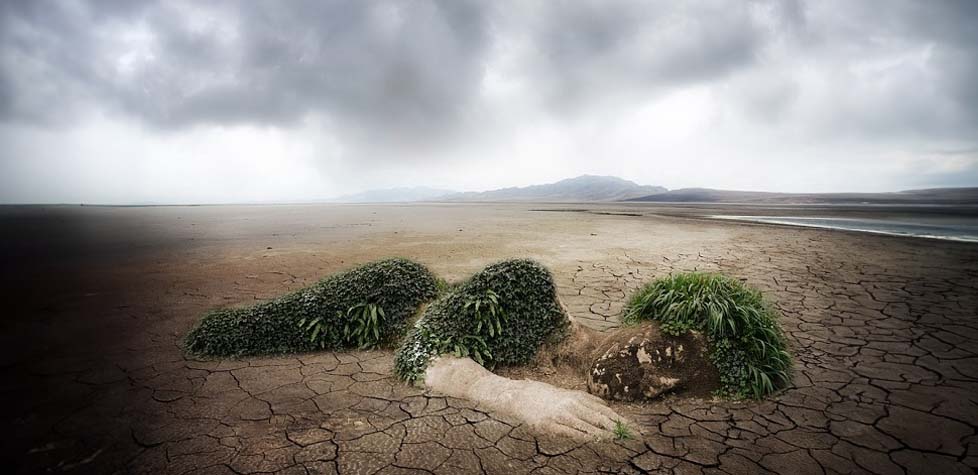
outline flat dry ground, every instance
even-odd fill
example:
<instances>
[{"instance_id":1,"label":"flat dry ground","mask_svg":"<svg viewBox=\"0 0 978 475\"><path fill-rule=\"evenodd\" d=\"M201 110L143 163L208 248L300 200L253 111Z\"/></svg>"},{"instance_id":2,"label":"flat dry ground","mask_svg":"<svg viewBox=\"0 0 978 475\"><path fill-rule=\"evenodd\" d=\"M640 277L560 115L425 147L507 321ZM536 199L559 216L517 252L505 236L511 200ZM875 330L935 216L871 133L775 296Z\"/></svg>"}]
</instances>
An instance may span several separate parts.
<instances>
[{"instance_id":1,"label":"flat dry ground","mask_svg":"<svg viewBox=\"0 0 978 475\"><path fill-rule=\"evenodd\" d=\"M2 318L3 464L10 472L297 473L488 472L660 471L726 473L788 472L972 473L978 462L978 245L689 219L690 208L487 204L394 206L36 207L0 207ZM617 407L641 423L642 436L630 441L580 444L537 438L511 421L399 383L392 378L390 352L327 353L221 362L194 362L183 357L179 341L204 310L219 306L245 304L299 288L327 274L391 254L419 260L449 279L461 279L491 262L515 256L534 257L551 268L573 317L597 328L613 327L626 295L643 282L674 270L722 270L765 290L782 311L797 364L794 387L763 403L692 401Z\"/></svg>"}]
</instances>

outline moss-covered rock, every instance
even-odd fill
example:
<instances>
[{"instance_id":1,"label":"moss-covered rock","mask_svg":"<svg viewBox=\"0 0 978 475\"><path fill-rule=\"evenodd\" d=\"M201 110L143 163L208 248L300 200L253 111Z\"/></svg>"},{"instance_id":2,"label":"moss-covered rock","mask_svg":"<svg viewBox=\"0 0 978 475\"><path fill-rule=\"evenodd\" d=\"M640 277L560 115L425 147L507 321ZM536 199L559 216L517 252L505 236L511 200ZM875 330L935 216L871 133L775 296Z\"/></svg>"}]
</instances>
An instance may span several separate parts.
<instances>
[{"instance_id":1,"label":"moss-covered rock","mask_svg":"<svg viewBox=\"0 0 978 475\"><path fill-rule=\"evenodd\" d=\"M718 395L736 398L759 398L768 395L790 383L792 362L785 337L779 322L780 314L757 290L736 279L718 274L692 272L676 274L657 279L635 292L625 308L624 322L632 323L650 320L658 321L664 334L678 336L691 331L701 331L709 341L710 358L718 370L721 386Z\"/></svg>"},{"instance_id":2,"label":"moss-covered rock","mask_svg":"<svg viewBox=\"0 0 978 475\"><path fill-rule=\"evenodd\" d=\"M437 355L451 352L463 356L470 356L486 366L521 364L530 362L543 342L564 336L570 321L559 302L553 278L546 268L532 260L516 259L501 262L489 266L449 292L427 308L422 317L408 334L395 356L395 371L402 379L414 380L422 375L429 361Z\"/></svg>"},{"instance_id":3,"label":"moss-covered rock","mask_svg":"<svg viewBox=\"0 0 978 475\"><path fill-rule=\"evenodd\" d=\"M276 299L245 308L221 309L208 313L186 337L186 348L190 353L203 356L238 356L289 353L356 346L356 340L344 331L358 309L366 305L383 310L382 321L377 326L379 332L377 342L393 343L403 334L408 320L417 312L420 305L434 298L437 294L435 276L423 265L404 259L395 258L372 262L348 271L330 276L311 286ZM313 339L309 329L299 327L299 321L311 322L316 319L322 322L323 331Z\"/></svg>"}]
</instances>

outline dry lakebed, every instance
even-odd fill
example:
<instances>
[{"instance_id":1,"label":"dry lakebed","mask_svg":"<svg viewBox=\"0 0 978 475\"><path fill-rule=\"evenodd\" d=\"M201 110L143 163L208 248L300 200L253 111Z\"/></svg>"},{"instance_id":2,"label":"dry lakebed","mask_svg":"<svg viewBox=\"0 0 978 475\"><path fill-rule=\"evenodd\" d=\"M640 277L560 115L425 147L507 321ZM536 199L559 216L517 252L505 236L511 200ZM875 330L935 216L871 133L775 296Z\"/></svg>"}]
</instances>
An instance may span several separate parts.
<instances>
[{"instance_id":1,"label":"dry lakebed","mask_svg":"<svg viewBox=\"0 0 978 475\"><path fill-rule=\"evenodd\" d=\"M643 204L486 204L178 206L140 207L0 206L3 310L2 320L3 464L7 473L193 473L197 474L430 473L881 473L973 473L978 467L978 243L703 218L718 215L787 215L783 210ZM197 360L184 355L181 339L206 310L255 302L306 286L331 273L391 255L420 261L448 280L460 280L491 263L513 257L530 257L547 266L556 278L559 296L576 322L600 331L619 327L622 306L632 291L653 278L680 271L720 271L761 289L780 311L795 365L792 385L764 401L665 398L651 403L611 403L614 410L634 421L636 433L627 440L582 441L539 436L505 416L480 411L470 403L403 384L392 375L392 351L329 352L227 360ZM850 208L846 216L892 215L916 211ZM791 216L817 213L809 209L792 209Z\"/></svg>"}]
</instances>

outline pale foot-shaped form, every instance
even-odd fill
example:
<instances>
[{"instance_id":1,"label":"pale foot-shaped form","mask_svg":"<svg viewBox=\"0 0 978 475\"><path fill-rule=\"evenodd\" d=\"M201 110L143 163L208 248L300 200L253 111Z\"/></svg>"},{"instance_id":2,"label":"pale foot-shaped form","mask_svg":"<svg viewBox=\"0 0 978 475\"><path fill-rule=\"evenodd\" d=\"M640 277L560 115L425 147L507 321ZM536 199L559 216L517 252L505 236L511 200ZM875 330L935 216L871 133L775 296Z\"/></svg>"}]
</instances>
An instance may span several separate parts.
<instances>
[{"instance_id":1,"label":"pale foot-shaped form","mask_svg":"<svg viewBox=\"0 0 978 475\"><path fill-rule=\"evenodd\" d=\"M501 413L519 419L535 430L543 433L568 436L579 439L611 438L617 420L625 422L599 398L585 392L558 388L545 383L528 380L513 380L493 374L469 358L457 358L450 356L440 356L431 362L426 371L424 382L427 387L442 394L476 402L479 409Z\"/></svg>"}]
</instances>

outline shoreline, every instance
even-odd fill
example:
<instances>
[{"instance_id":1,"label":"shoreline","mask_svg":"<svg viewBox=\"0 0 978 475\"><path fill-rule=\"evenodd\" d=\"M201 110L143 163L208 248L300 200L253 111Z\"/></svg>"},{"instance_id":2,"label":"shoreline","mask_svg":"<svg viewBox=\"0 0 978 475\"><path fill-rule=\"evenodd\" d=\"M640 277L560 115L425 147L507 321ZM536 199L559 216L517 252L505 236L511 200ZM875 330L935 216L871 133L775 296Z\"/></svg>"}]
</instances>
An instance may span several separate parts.
<instances>
[{"instance_id":1,"label":"shoreline","mask_svg":"<svg viewBox=\"0 0 978 475\"><path fill-rule=\"evenodd\" d=\"M910 238L916 238L969 243L978 243L978 232L973 236L957 236L930 234L916 234L857 227L848 227L799 222L804 219L849 220L855 223L864 223L868 221L849 218L829 218L795 217L786 216L778 217L748 216L738 215L710 215L702 217L706 219L723 220L741 223L764 224L780 226L797 227L861 233ZM897 224L916 225L915 223L893 223Z\"/></svg>"}]
</instances>

